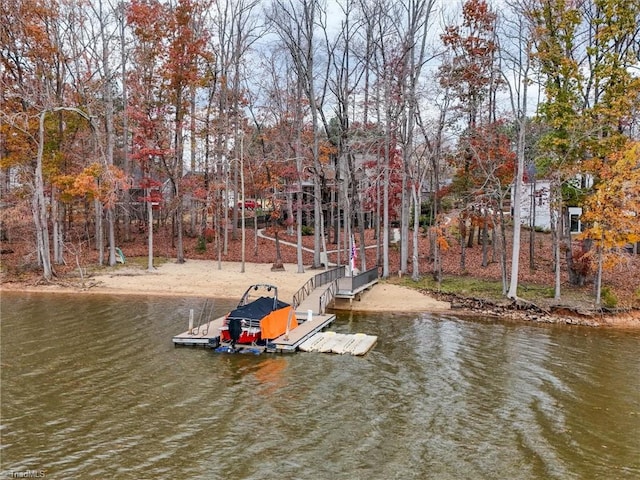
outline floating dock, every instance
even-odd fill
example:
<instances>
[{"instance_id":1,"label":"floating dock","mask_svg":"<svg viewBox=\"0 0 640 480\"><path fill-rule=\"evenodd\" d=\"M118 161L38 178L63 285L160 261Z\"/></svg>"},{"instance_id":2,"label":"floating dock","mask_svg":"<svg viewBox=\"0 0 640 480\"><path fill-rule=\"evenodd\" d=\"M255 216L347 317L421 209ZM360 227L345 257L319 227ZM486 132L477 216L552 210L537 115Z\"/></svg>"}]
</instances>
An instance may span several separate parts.
<instances>
[{"instance_id":1,"label":"floating dock","mask_svg":"<svg viewBox=\"0 0 640 480\"><path fill-rule=\"evenodd\" d=\"M290 353L296 351L301 344L312 336L326 328L335 320L336 316L332 314L318 314L305 319L304 321L299 320L299 325L288 333L267 342L265 346L243 345L237 344L235 348L261 349L268 352L281 353ZM191 346L201 346L209 348L216 348L221 346L220 333L220 329L223 325L224 317L220 317L192 329L179 334L172 338L174 345Z\"/></svg>"},{"instance_id":2,"label":"floating dock","mask_svg":"<svg viewBox=\"0 0 640 480\"><path fill-rule=\"evenodd\" d=\"M298 326L286 333L261 345L236 344L236 349L258 353L264 352L291 353L297 350L357 355L363 355L376 345L377 337L363 334L340 334L333 332L322 332L335 321L336 316L325 312L326 308L334 299L339 297L352 299L377 282L377 269L373 269L358 276L348 279L348 286L344 282L344 267L339 267L319 274L308 281L294 296L293 303L295 307ZM231 351L230 346L221 341L221 329L225 320L225 316L202 322L194 327L192 310L188 330L171 338L175 346L201 346L214 349L227 348ZM207 308L206 303L203 312Z\"/></svg>"},{"instance_id":3,"label":"floating dock","mask_svg":"<svg viewBox=\"0 0 640 480\"><path fill-rule=\"evenodd\" d=\"M342 354L349 354L357 356L364 355L374 346L377 341L377 336L367 335L362 333L350 334L343 334L330 331L325 332L320 332L314 335L300 345L299 350L307 352L316 352Z\"/></svg>"}]
</instances>

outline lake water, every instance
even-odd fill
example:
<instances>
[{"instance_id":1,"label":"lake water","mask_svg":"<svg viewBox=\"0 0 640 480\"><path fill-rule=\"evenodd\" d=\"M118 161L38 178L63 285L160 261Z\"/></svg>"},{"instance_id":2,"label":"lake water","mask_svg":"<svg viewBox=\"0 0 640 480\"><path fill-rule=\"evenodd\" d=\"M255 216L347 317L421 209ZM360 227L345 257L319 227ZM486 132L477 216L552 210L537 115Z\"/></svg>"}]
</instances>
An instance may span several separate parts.
<instances>
[{"instance_id":1,"label":"lake water","mask_svg":"<svg viewBox=\"0 0 640 480\"><path fill-rule=\"evenodd\" d=\"M346 333L362 332L380 336L377 346L364 357L311 353L247 355L218 354L201 348L174 348L170 337L187 329L189 308L201 308L204 300L139 297L52 295L3 292L1 302L1 478L10 478L28 472L54 479L90 478L113 479L367 479L640 479L640 333L575 327L555 327L422 315L339 315L331 329ZM224 314L236 302L216 301L216 314Z\"/></svg>"}]
</instances>

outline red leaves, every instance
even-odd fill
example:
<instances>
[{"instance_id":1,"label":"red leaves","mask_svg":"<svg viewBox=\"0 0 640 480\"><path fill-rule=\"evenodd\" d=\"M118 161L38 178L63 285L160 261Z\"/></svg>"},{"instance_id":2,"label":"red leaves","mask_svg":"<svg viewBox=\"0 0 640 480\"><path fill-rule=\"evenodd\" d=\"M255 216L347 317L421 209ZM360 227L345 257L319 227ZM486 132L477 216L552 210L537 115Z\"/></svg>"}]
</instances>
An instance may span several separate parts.
<instances>
[{"instance_id":1,"label":"red leaves","mask_svg":"<svg viewBox=\"0 0 640 480\"><path fill-rule=\"evenodd\" d=\"M481 98L491 81L496 81L493 69L494 57L497 47L494 34L496 14L490 10L485 0L467 0L463 6L463 29L459 26L447 26L441 37L442 43L452 51L452 58L449 64L443 64L440 70L440 78L441 84L453 87L462 101L469 99L476 102Z\"/></svg>"},{"instance_id":2,"label":"red leaves","mask_svg":"<svg viewBox=\"0 0 640 480\"><path fill-rule=\"evenodd\" d=\"M504 122L499 121L494 123L478 126L469 133L461 146L461 150L452 160L453 165L457 167L456 177L454 184L460 193L469 194L489 194L494 198L502 193L507 186L512 182L515 170L516 154L512 149L510 139L506 133Z\"/></svg>"}]
</instances>

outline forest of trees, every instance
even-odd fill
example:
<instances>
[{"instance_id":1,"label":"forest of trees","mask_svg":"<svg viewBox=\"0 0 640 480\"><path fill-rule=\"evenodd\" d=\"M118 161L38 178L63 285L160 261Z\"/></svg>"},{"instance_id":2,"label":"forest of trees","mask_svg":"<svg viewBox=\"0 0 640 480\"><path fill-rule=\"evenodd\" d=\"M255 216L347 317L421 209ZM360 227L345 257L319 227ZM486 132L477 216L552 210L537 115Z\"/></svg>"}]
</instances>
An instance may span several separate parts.
<instances>
[{"instance_id":1,"label":"forest of trees","mask_svg":"<svg viewBox=\"0 0 640 480\"><path fill-rule=\"evenodd\" d=\"M270 226L295 230L298 241L298 269L302 269L302 234L314 233L314 266L318 266L328 238L348 251L354 241L363 249L365 228L373 228L380 243L380 269L388 277L390 232L400 231L400 270L416 279L426 273L441 279L440 250L457 237L464 263L465 240L477 225L485 233L492 224L502 266L503 294L517 298L521 223L519 207L525 181L549 180L556 280L555 295L560 298L560 256L574 285L585 281L584 263L574 256L566 213L567 206L583 207L582 252L590 257L600 302L601 271L614 264L625 246L640 240L640 3L634 0L296 0L2 0L0 147L1 193L3 231L22 208L33 221L34 247L44 279L51 280L73 242L86 241L99 251L99 264L116 264L116 245L127 242L136 223L146 223L150 269L153 264L153 222L161 215L175 234L177 261L184 261L183 234L201 236L212 230L218 245L226 245L229 227L244 218L244 199L257 199L269 216ZM417 236L430 235L429 272L424 271Z\"/></svg>"}]
</instances>

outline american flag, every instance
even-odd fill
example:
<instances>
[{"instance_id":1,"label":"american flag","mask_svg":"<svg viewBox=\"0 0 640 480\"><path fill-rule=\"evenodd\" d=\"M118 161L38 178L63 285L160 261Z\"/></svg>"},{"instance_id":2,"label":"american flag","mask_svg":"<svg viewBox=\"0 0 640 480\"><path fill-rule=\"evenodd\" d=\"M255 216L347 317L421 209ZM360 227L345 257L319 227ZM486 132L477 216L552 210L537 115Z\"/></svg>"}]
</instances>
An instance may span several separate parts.
<instances>
[{"instance_id":1,"label":"american flag","mask_svg":"<svg viewBox=\"0 0 640 480\"><path fill-rule=\"evenodd\" d=\"M354 237L352 234L351 249L351 266L353 270L356 267L355 262L356 264L357 254L357 250Z\"/></svg>"}]
</instances>

